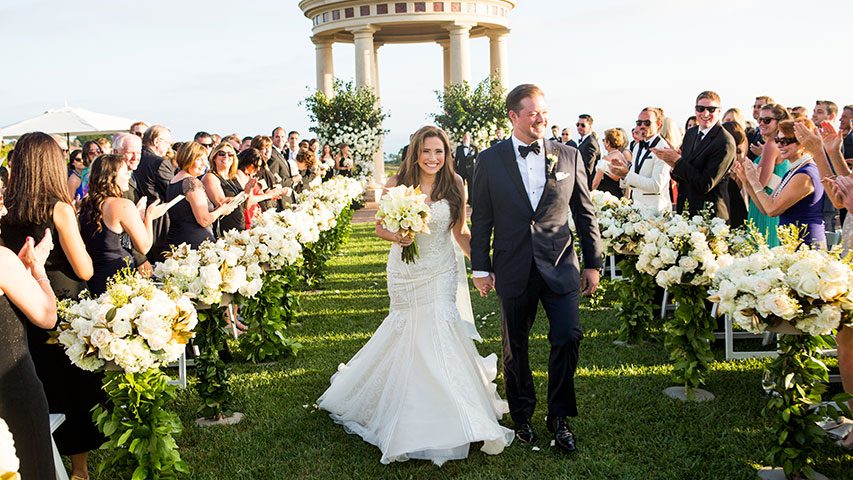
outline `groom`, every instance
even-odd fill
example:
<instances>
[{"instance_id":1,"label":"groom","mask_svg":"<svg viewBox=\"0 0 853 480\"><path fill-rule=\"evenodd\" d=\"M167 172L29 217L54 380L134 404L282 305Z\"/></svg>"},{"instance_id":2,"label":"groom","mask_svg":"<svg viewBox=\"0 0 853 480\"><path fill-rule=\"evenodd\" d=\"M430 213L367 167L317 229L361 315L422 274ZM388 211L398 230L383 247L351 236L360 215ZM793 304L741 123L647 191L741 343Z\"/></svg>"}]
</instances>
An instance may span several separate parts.
<instances>
[{"instance_id":1,"label":"groom","mask_svg":"<svg viewBox=\"0 0 853 480\"><path fill-rule=\"evenodd\" d=\"M502 353L506 392L517 438L524 442L533 442L535 437L531 421L536 402L534 384L528 360L529 332L541 301L551 326L548 337L550 343L547 428L555 434L555 445L567 452L575 451L575 440L565 417L577 416L574 386L574 376L578 360L578 348L582 333L579 323L579 292L590 296L598 286L602 257L599 230L587 186L587 175L582 157L577 149L544 138L548 123L548 112L543 92L536 85L524 84L513 89L506 98L508 115L513 127L512 138L497 143L480 154L474 174L471 257L475 285L484 297L492 287L498 294L502 320ZM568 220L570 207L581 243L585 267L581 275ZM494 231L494 257L490 258L490 240Z\"/></svg>"}]
</instances>

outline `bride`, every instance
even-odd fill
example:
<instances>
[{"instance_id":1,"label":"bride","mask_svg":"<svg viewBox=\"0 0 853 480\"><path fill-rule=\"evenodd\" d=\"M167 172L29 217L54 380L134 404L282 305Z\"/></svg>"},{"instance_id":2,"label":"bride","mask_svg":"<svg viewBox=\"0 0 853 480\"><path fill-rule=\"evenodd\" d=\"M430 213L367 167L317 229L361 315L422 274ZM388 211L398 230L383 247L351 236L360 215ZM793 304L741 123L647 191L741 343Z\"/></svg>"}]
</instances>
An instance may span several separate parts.
<instances>
[{"instance_id":1,"label":"bride","mask_svg":"<svg viewBox=\"0 0 853 480\"><path fill-rule=\"evenodd\" d=\"M412 242L387 230L377 221L376 236L392 242L386 270L391 311L364 347L332 377L331 386L317 401L318 407L330 412L333 420L382 450L382 464L414 458L431 460L439 466L446 461L466 458L471 442L484 442L481 451L496 455L512 442L513 431L499 425L497 420L508 411L507 403L499 398L493 381L497 371L495 354L480 358L472 339L482 341L474 327L463 257L455 252L454 239L466 256L470 254L470 233L467 228L463 184L448 158L449 142L444 130L427 125L413 135L408 153L397 174L388 180L386 189L399 185L419 185L431 206L430 234L416 235L420 257L410 264L401 261L401 248Z\"/></svg>"}]
</instances>

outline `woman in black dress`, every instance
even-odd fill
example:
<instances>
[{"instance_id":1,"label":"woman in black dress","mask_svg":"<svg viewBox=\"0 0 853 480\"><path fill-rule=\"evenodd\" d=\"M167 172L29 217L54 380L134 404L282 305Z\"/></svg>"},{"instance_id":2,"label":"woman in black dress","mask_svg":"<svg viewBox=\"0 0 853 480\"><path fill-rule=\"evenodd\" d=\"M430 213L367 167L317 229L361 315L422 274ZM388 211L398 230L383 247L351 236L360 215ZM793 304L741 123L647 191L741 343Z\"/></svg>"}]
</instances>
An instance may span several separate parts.
<instances>
[{"instance_id":1,"label":"woman in black dress","mask_svg":"<svg viewBox=\"0 0 853 480\"><path fill-rule=\"evenodd\" d=\"M339 144L340 154L336 161L335 166L336 174L349 177L352 176L352 171L354 167L354 162L349 151L349 145L345 143Z\"/></svg>"},{"instance_id":2,"label":"woman in black dress","mask_svg":"<svg viewBox=\"0 0 853 480\"><path fill-rule=\"evenodd\" d=\"M127 232L134 248L143 254L148 252L153 242L153 220L163 215L168 207L156 201L147 207L142 215L136 205L130 200L123 198L122 193L129 188L130 173L124 161L124 157L119 155L101 155L95 159L90 168L89 193L83 200L79 216L81 232L87 250L93 261L94 269L92 277L88 282L89 289L93 294L98 295L106 291L108 280L119 271L127 266L134 267L133 258L130 251L124 248L121 243L121 234Z\"/></svg>"},{"instance_id":3,"label":"woman in black dress","mask_svg":"<svg viewBox=\"0 0 853 480\"><path fill-rule=\"evenodd\" d=\"M242 191L251 196L255 183L254 179L242 186L236 176L238 170L237 155L231 144L222 143L215 147L209 157L210 171L201 179L209 200L216 207L222 206L230 198L239 195ZM246 201L230 213L219 218L214 224L214 232L217 237L221 237L226 232L233 229L246 230L245 212Z\"/></svg>"},{"instance_id":4,"label":"woman in black dress","mask_svg":"<svg viewBox=\"0 0 853 480\"><path fill-rule=\"evenodd\" d=\"M192 248L197 248L206 240L215 241L212 225L219 218L229 214L237 207L233 204L225 203L213 209L203 184L197 179L203 174L206 165L207 151L205 147L196 142L187 142L181 146L177 153L176 160L180 170L174 177L167 188L166 197L169 203L179 195L185 195L183 199L174 205L169 213L170 226L167 236L168 245L175 246L185 243L189 244Z\"/></svg>"},{"instance_id":5,"label":"woman in black dress","mask_svg":"<svg viewBox=\"0 0 853 480\"><path fill-rule=\"evenodd\" d=\"M297 154L296 159L297 165L302 179L299 183L294 185L295 191L299 193L310 189L311 182L315 180L318 175L317 171L316 158L313 152L309 148L301 151Z\"/></svg>"},{"instance_id":6,"label":"woman in black dress","mask_svg":"<svg viewBox=\"0 0 853 480\"><path fill-rule=\"evenodd\" d=\"M70 193L66 190L62 151L54 139L44 133L30 133L21 137L16 146L18 154L11 167L12 173L5 198L8 214L0 220L0 238L3 244L15 252L24 247L29 236L39 243L48 229L59 246L52 250L45 263L46 274L57 297L61 299L76 299L93 273L93 265L80 234L75 211L71 204ZM72 475L84 479L88 478L87 461L88 451L99 447L104 440L92 421L90 408L106 400L101 387L101 374L82 370L71 363L61 346L57 344L47 345L49 337L47 331L26 322L29 349L38 375L43 385L51 413L65 413L66 421L53 433L59 452L71 457Z\"/></svg>"},{"instance_id":7,"label":"woman in black dress","mask_svg":"<svg viewBox=\"0 0 853 480\"><path fill-rule=\"evenodd\" d=\"M7 424L14 440L21 478L29 480L54 480L56 476L52 459L52 455L48 405L42 385L37 375L27 344L27 336L24 323L32 323L41 328L53 328L57 322L56 303L44 266L53 244L49 229L37 247L32 238L28 239L19 256L7 248L0 246L0 269L4 273L0 278L0 416Z\"/></svg>"}]
</instances>

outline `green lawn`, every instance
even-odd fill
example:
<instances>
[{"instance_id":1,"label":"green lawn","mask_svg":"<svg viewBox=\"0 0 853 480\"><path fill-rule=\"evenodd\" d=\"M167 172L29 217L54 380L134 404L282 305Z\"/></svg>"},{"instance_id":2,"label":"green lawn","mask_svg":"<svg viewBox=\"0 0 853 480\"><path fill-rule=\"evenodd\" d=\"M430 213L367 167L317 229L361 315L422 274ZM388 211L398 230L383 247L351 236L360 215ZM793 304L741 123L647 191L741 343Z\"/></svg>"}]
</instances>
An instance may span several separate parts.
<instances>
[{"instance_id":1,"label":"green lawn","mask_svg":"<svg viewBox=\"0 0 853 480\"><path fill-rule=\"evenodd\" d=\"M670 385L668 356L659 342L632 349L613 345L618 326L613 310L582 308L581 321L585 332L576 379L580 416L571 422L580 450L572 457L554 450L544 426L547 356L547 323L542 312L532 334L531 356L540 404L533 421L538 435L538 452L517 441L500 456L490 457L473 448L467 460L450 462L439 468L428 462L415 460L386 466L379 463L379 450L348 433L313 406L340 362L345 362L362 346L387 314L388 306L384 269L389 244L375 238L371 224L356 225L350 241L332 261L324 291L302 294L298 323L286 332L305 346L297 356L269 366L233 364L232 386L236 403L247 418L236 426L200 428L193 423L198 398L191 388L182 393L174 406L187 428L178 440L183 458L191 465L191 479L393 478L485 478L660 479L752 479L772 441L767 435L760 413L764 401L759 382L766 359L715 363L707 389L718 395L715 401L702 404L684 403L666 398L660 391ZM496 313L477 323L485 342L477 346L482 354L500 353L500 324L496 297L485 299L472 295L475 316ZM853 461L834 446L826 446L816 459L818 470L833 478L852 478ZM721 343L716 344L717 359L722 359ZM502 378L498 378L499 390L503 393ZM503 423L512 426L507 415Z\"/></svg>"}]
</instances>

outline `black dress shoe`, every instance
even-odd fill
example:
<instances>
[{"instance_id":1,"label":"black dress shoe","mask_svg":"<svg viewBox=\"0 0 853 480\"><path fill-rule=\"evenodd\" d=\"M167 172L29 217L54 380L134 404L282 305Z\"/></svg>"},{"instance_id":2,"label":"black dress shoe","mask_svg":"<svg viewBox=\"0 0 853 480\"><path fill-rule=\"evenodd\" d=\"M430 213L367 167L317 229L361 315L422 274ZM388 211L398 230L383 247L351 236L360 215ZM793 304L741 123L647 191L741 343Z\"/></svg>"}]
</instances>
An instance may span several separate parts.
<instances>
[{"instance_id":1,"label":"black dress shoe","mask_svg":"<svg viewBox=\"0 0 853 480\"><path fill-rule=\"evenodd\" d=\"M546 426L550 432L554 433L555 446L568 453L572 453L576 451L575 439L573 434L569 428L565 417L554 417L548 416L546 419Z\"/></svg>"},{"instance_id":2,"label":"black dress shoe","mask_svg":"<svg viewBox=\"0 0 853 480\"><path fill-rule=\"evenodd\" d=\"M518 440L527 443L532 443L535 439L535 435L531 424L529 420L526 420L520 423L516 423L515 428L515 435Z\"/></svg>"}]
</instances>

